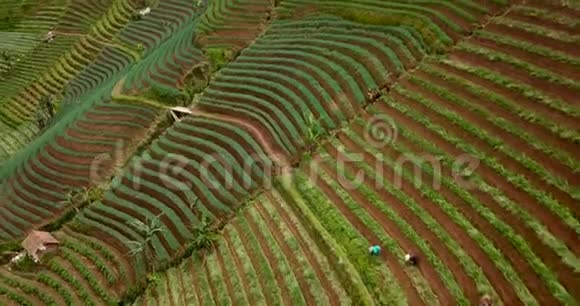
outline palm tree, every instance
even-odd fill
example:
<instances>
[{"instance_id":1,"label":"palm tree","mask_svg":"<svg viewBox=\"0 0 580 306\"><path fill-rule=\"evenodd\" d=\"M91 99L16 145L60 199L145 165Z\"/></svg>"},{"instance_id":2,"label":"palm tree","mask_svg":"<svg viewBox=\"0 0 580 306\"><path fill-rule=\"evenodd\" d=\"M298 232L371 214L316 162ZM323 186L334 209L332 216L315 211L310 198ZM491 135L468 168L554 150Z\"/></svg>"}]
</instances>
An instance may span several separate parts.
<instances>
[{"instance_id":1,"label":"palm tree","mask_svg":"<svg viewBox=\"0 0 580 306\"><path fill-rule=\"evenodd\" d=\"M132 246L128 254L133 257L135 257L143 252L147 263L153 263L154 255L151 251L151 246L150 242L155 234L159 233L164 231L164 226L161 224L160 217L164 214L162 213L152 218L147 218L146 222L136 219L128 221L127 220L127 224L134 228L137 232L143 236L143 240L139 241L127 241L127 244L132 245Z\"/></svg>"},{"instance_id":2,"label":"palm tree","mask_svg":"<svg viewBox=\"0 0 580 306\"><path fill-rule=\"evenodd\" d=\"M305 141L307 150L311 153L314 149L315 145L317 145L323 135L324 130L319 120L315 119L314 114L310 113L307 119L307 132Z\"/></svg>"},{"instance_id":3,"label":"palm tree","mask_svg":"<svg viewBox=\"0 0 580 306\"><path fill-rule=\"evenodd\" d=\"M202 251L211 249L219 236L215 228L212 227L212 223L210 218L206 215L202 214L200 222L193 230L193 239L192 243L194 248Z\"/></svg>"}]
</instances>

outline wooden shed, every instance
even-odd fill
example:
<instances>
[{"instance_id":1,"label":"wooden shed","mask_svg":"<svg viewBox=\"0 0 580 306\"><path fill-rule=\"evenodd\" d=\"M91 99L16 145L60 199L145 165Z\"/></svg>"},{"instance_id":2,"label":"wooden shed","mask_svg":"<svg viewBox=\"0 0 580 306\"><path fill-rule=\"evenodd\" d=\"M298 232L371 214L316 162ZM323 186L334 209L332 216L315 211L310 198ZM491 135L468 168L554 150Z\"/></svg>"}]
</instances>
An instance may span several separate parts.
<instances>
[{"instance_id":1,"label":"wooden shed","mask_svg":"<svg viewBox=\"0 0 580 306\"><path fill-rule=\"evenodd\" d=\"M38 231L34 230L24 240L21 245L25 250L34 260L36 262L40 261L40 260L44 254L54 251L57 249L60 243L56 238L49 233L44 231Z\"/></svg>"}]
</instances>

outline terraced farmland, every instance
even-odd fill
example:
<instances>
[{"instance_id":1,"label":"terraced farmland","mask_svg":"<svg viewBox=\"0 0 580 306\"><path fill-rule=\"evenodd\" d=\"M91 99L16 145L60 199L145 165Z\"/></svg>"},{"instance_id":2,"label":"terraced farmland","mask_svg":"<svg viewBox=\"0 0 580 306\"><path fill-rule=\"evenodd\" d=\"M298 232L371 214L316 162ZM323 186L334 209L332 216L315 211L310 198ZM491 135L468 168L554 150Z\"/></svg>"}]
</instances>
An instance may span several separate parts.
<instances>
[{"instance_id":1,"label":"terraced farmland","mask_svg":"<svg viewBox=\"0 0 580 306\"><path fill-rule=\"evenodd\" d=\"M579 5L562 1L315 0L182 0L24 1L0 0L7 10L0 14L0 243L2 263L0 270L0 305L397 305L477 305L485 296L495 305L575 305L580 303L580 176L580 104ZM7 263L30 230L47 229L61 242L56 252L43 256L40 262ZM410 265L403 259L408 252L418 256L418 265ZM377 257L368 253L371 245L382 247Z\"/></svg>"}]
</instances>

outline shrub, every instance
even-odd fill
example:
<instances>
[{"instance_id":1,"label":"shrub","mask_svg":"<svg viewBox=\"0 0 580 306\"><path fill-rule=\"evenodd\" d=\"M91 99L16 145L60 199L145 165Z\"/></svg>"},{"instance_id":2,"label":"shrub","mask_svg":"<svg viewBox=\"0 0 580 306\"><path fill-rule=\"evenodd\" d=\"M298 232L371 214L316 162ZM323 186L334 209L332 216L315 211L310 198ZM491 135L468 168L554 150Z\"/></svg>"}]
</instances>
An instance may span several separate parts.
<instances>
[{"instance_id":1,"label":"shrub","mask_svg":"<svg viewBox=\"0 0 580 306\"><path fill-rule=\"evenodd\" d=\"M226 48L208 48L206 52L211 64L212 71L217 71L224 67L228 63L232 61L236 58L237 54L233 50Z\"/></svg>"},{"instance_id":2,"label":"shrub","mask_svg":"<svg viewBox=\"0 0 580 306\"><path fill-rule=\"evenodd\" d=\"M189 100L187 95L174 88L169 87L154 83L144 94L145 97L160 102L165 105L170 106L174 106L183 105Z\"/></svg>"}]
</instances>

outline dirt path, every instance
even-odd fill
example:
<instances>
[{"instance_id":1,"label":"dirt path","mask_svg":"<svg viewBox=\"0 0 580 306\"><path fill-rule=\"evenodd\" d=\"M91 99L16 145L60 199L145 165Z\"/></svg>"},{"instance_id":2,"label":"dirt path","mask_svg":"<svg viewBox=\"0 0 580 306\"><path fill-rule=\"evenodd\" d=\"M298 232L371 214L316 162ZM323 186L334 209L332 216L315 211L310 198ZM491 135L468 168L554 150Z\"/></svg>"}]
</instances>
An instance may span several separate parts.
<instances>
[{"instance_id":1,"label":"dirt path","mask_svg":"<svg viewBox=\"0 0 580 306\"><path fill-rule=\"evenodd\" d=\"M243 119L221 114L215 114L206 112L196 109L192 109L192 115L200 116L218 120L228 122L241 127L251 134L254 138L262 147L265 152L284 172L289 171L290 162L287 155L281 150L273 146L274 142L268 132L265 131L247 122Z\"/></svg>"}]
</instances>

